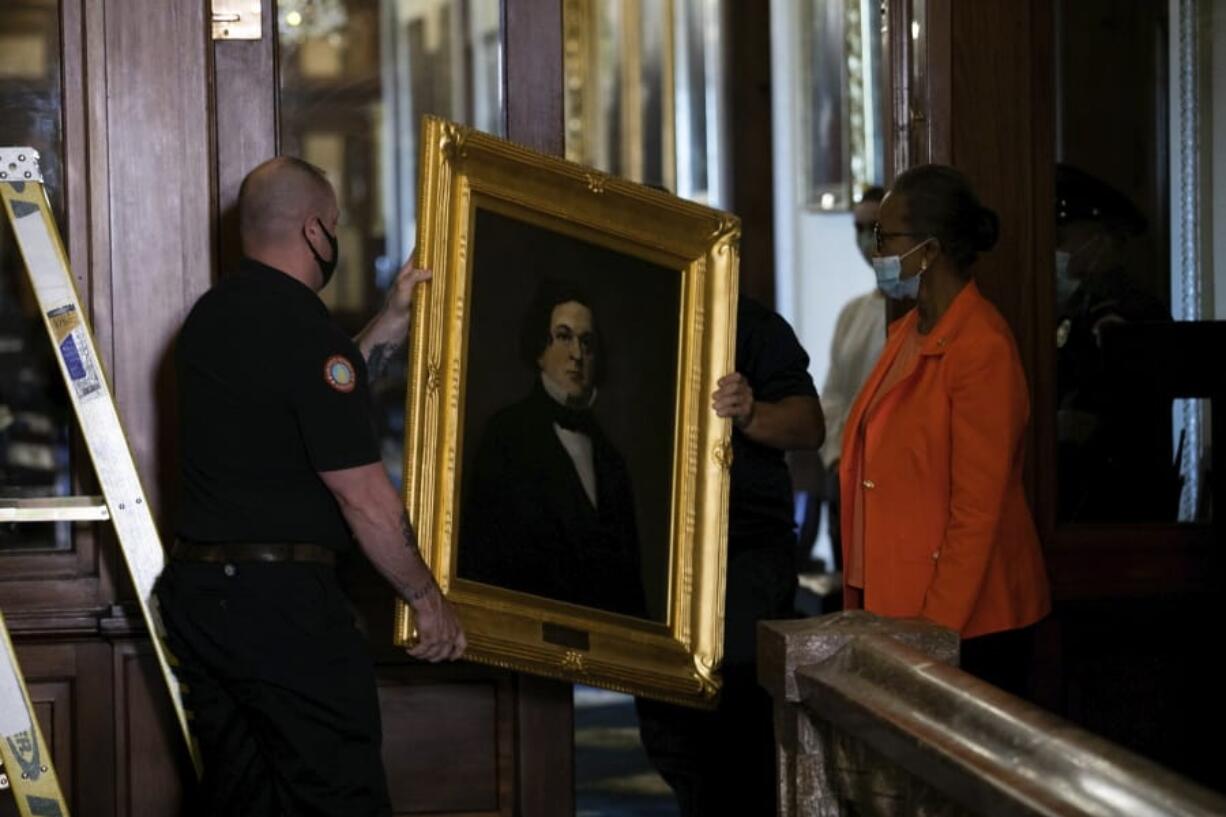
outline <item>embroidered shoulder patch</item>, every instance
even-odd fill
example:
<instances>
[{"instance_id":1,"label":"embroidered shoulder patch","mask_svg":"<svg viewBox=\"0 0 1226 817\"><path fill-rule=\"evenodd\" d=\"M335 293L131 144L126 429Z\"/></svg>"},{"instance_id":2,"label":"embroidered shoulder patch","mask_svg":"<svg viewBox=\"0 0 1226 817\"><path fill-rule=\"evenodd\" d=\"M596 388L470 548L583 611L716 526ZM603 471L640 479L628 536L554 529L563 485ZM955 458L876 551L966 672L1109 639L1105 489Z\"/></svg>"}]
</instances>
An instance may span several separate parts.
<instances>
[{"instance_id":1,"label":"embroidered shoulder patch","mask_svg":"<svg viewBox=\"0 0 1226 817\"><path fill-rule=\"evenodd\" d=\"M334 389L343 393L352 392L356 385L356 375L354 367L347 358L341 355L333 355L326 360L324 367L324 376L327 383Z\"/></svg>"}]
</instances>

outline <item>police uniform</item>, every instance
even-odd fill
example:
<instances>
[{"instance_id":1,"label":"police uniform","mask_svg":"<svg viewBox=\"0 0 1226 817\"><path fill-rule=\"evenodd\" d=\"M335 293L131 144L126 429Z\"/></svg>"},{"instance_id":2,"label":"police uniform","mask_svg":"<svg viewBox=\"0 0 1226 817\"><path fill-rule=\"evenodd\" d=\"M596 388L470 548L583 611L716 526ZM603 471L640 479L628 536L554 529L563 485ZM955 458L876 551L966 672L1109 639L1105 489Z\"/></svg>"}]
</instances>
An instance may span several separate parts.
<instances>
[{"instance_id":1,"label":"police uniform","mask_svg":"<svg viewBox=\"0 0 1226 817\"><path fill-rule=\"evenodd\" d=\"M1130 383L1117 381L1105 368L1103 348L1114 324L1171 321L1169 309L1156 297L1142 288L1120 267L1099 270L1081 279L1059 308L1056 327L1059 461L1059 511L1063 520L1123 522L1174 521L1179 495L1178 473L1172 461L1170 405ZM1137 235L1145 230L1147 221L1127 197L1106 183L1073 167L1057 166L1057 223L1093 222L1118 235Z\"/></svg>"},{"instance_id":2,"label":"police uniform","mask_svg":"<svg viewBox=\"0 0 1226 817\"><path fill-rule=\"evenodd\" d=\"M178 540L157 588L168 639L205 764L204 813L211 815L384 815L391 813L381 755L380 717L372 660L336 579L332 563L355 545L337 503L317 473L379 462L368 376L360 350L333 321L315 291L283 272L245 258L236 273L225 278L199 300L185 322L177 346L182 477Z\"/></svg>"},{"instance_id":3,"label":"police uniform","mask_svg":"<svg viewBox=\"0 0 1226 817\"><path fill-rule=\"evenodd\" d=\"M643 699L637 701L642 741L652 763L677 794L682 815L738 814L747 817L775 815L776 790L772 700L756 679L756 622L793 617L798 576L792 487L784 451L756 443L734 427L730 504L728 565L726 576L725 640L721 698L717 709L709 712ZM749 299L740 298L737 313L736 370L747 379L756 402L774 403L793 396L818 397L808 370L809 359L789 325L780 316Z\"/></svg>"}]
</instances>

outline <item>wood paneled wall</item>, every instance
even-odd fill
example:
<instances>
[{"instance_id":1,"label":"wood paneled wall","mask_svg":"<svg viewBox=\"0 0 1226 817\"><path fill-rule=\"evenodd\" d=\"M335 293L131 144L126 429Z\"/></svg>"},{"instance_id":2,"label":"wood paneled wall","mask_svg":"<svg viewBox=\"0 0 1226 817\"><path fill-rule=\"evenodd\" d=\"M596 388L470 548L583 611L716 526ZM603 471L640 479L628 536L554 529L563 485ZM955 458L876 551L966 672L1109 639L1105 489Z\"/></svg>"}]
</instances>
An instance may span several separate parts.
<instances>
[{"instance_id":1,"label":"wood paneled wall","mask_svg":"<svg viewBox=\"0 0 1226 817\"><path fill-rule=\"evenodd\" d=\"M730 209L741 218L740 285L745 294L769 307L775 304L774 212L770 13L767 7L756 3L732 2L724 5L723 32L727 39L728 128L731 190Z\"/></svg>"},{"instance_id":2,"label":"wood paneled wall","mask_svg":"<svg viewBox=\"0 0 1226 817\"><path fill-rule=\"evenodd\" d=\"M176 461L172 382L166 354L187 310L210 285L215 264L213 240L213 170L208 29L202 3L159 0L128 0L90 5L98 17L106 93L90 93L89 106L106 112L100 123L105 144L90 144L87 161L104 173L106 198L89 217L90 225L102 227L111 240L94 262L93 314L110 316L109 372L131 446L151 504L165 521L172 508Z\"/></svg>"},{"instance_id":3,"label":"wood paneled wall","mask_svg":"<svg viewBox=\"0 0 1226 817\"><path fill-rule=\"evenodd\" d=\"M237 217L237 204L240 185L246 174L259 164L277 155L279 140L277 37L267 36L259 40L218 41L212 44L214 64L215 136L217 157L216 174L218 241L217 253L219 272L231 269L241 256ZM275 31L277 23L275 5L265 1L262 11L262 25L265 32Z\"/></svg>"},{"instance_id":4,"label":"wood paneled wall","mask_svg":"<svg viewBox=\"0 0 1226 817\"><path fill-rule=\"evenodd\" d=\"M1053 35L1050 0L1017 3L1006 0L987 0L952 5L951 41L959 46L950 50L950 109L959 115L950 118L948 151L950 162L967 174L985 203L998 213L1002 227L999 244L976 265L976 278L983 291L997 305L1013 329L1032 388L1032 417L1040 423L1054 417L1054 398L1037 393L1040 338L1054 338L1054 330L1043 332L1038 302L1042 298L1054 304L1054 108L1052 103ZM1036 468L1040 452L1033 422L1028 436L1027 481L1032 502L1037 493ZM979 42L980 48L962 45ZM983 103L994 99L990 108Z\"/></svg>"},{"instance_id":5,"label":"wood paneled wall","mask_svg":"<svg viewBox=\"0 0 1226 817\"><path fill-rule=\"evenodd\" d=\"M565 154L564 102L563 25L562 0L504 0L503 13L505 60L503 96L506 116L506 132L510 140L535 150L561 156Z\"/></svg>"},{"instance_id":6,"label":"wood paneled wall","mask_svg":"<svg viewBox=\"0 0 1226 817\"><path fill-rule=\"evenodd\" d=\"M155 659L147 640L141 637L143 626L121 608L71 615L64 611L6 613L30 694L72 813L99 817L180 814L194 775L178 732ZM0 815L16 814L13 799L0 796ZM5 608L11 607L6 593Z\"/></svg>"}]
</instances>

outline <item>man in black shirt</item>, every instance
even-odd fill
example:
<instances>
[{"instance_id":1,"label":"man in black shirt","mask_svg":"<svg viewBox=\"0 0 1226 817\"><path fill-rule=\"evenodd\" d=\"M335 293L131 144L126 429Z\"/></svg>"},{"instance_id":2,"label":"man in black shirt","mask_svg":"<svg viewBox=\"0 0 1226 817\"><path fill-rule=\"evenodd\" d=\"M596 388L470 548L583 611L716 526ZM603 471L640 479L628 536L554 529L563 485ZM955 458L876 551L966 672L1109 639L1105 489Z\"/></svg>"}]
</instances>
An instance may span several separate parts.
<instances>
[{"instance_id":1,"label":"man in black shirt","mask_svg":"<svg viewBox=\"0 0 1226 817\"><path fill-rule=\"evenodd\" d=\"M791 483L784 456L786 450L817 449L824 440L825 425L820 403L808 370L809 360L789 325L777 314L744 297L737 308L736 372L721 378L712 401L717 414L734 420L726 591L723 684L718 709L708 712L642 699L637 700L641 737L650 759L677 795L683 817L734 814L745 817L774 816L777 786L771 697L756 683L756 622L793 616L797 572Z\"/></svg>"},{"instance_id":2,"label":"man in black shirt","mask_svg":"<svg viewBox=\"0 0 1226 817\"><path fill-rule=\"evenodd\" d=\"M413 608L421 639L411 653L430 662L458 658L465 646L462 629L417 550L416 537L379 459L369 386L394 349L405 342L413 287L429 274L405 264L386 305L354 343L338 328L316 293L326 285L338 261L336 196L319 170L294 158L275 158L247 176L240 193L240 229L246 258L197 302L182 329L177 348L183 493L177 540L157 589L169 644L204 761L203 807L208 815L389 815L390 809L381 757L381 728L372 662L332 571L337 556L357 545Z\"/></svg>"}]
</instances>

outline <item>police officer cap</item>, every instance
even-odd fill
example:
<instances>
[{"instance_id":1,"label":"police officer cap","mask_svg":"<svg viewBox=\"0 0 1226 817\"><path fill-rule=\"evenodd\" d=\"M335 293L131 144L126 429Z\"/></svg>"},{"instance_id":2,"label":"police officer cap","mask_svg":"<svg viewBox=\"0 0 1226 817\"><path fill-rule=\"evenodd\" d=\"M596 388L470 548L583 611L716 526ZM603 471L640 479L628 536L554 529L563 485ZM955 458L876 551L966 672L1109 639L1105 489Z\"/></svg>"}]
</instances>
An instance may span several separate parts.
<instances>
[{"instance_id":1,"label":"police officer cap","mask_svg":"<svg viewBox=\"0 0 1226 817\"><path fill-rule=\"evenodd\" d=\"M1056 177L1057 207L1057 224L1065 224L1076 221L1099 221L1111 229L1134 235L1146 230L1147 220L1127 196L1105 182L1072 166L1058 163Z\"/></svg>"}]
</instances>

